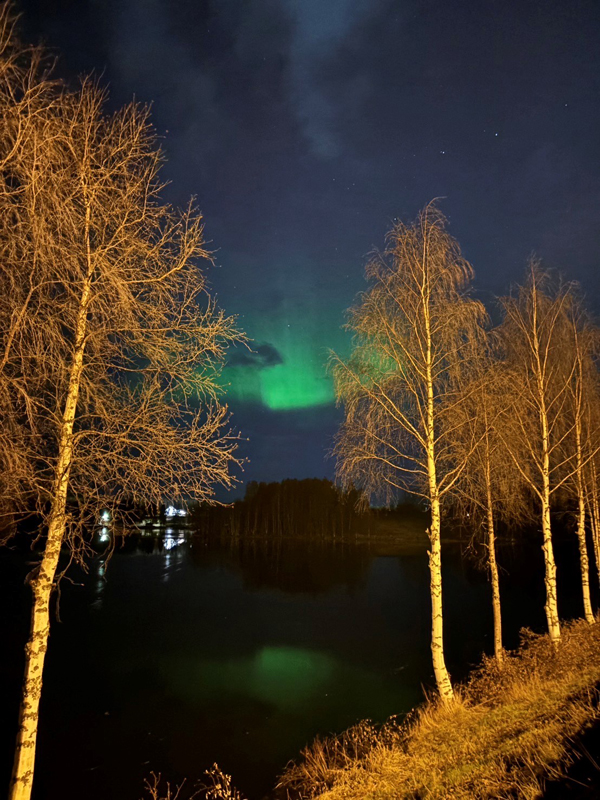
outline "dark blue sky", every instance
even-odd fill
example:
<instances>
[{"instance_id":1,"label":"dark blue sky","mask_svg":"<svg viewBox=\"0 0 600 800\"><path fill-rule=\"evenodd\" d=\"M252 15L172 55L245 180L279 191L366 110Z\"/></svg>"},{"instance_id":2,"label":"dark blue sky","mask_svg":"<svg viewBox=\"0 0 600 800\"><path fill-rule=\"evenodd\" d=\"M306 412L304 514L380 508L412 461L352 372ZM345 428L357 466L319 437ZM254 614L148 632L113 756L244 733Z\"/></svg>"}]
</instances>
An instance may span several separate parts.
<instances>
[{"instance_id":1,"label":"dark blue sky","mask_svg":"<svg viewBox=\"0 0 600 800\"><path fill-rule=\"evenodd\" d=\"M269 355L245 367L245 385L254 369L253 391L232 391L231 404L238 427L252 439L243 452L251 458L244 479L273 479L333 474L333 462L323 460L339 418L322 367L328 347L348 347L339 329L344 310L363 287L364 258L374 246L380 246L395 217L410 219L433 197L446 197L441 206L476 273L475 289L486 302L519 280L531 252L581 284L593 309L600 310L598 260L600 216L600 4L595 1L498 1L282 0L29 0L20 4L25 38L45 42L60 55L60 71L68 77L94 69L109 86L114 106L135 98L152 103L155 126L165 137L170 198L181 204L194 194L205 216L207 236L218 260L210 278L222 304ZM294 408L281 406L277 382L298 399ZM306 404L311 392L319 404Z\"/></svg>"}]
</instances>

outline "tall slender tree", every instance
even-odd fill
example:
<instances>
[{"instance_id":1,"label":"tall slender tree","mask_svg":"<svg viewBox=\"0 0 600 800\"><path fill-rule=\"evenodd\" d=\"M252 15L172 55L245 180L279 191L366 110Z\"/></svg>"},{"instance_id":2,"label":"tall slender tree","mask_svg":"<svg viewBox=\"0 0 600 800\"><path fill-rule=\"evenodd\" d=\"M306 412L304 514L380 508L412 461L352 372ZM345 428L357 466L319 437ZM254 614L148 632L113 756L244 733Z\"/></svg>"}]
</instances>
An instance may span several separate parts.
<instances>
[{"instance_id":1,"label":"tall slender tree","mask_svg":"<svg viewBox=\"0 0 600 800\"><path fill-rule=\"evenodd\" d=\"M443 500L451 490L465 465L453 461L451 443L456 408L463 400L461 389L482 339L485 310L467 294L473 270L461 254L458 244L447 232L445 219L433 203L423 210L413 225L397 224L388 235L388 247L383 254L375 256L366 267L370 286L350 311L348 327L355 335L353 352L348 360L333 356L332 364L337 398L346 411L335 448L339 478L368 492L391 497L400 489L422 496L431 510L429 563L432 612L431 648L436 682L442 700L449 701L454 695L444 656L441 555L441 512Z\"/></svg>"},{"instance_id":2,"label":"tall slender tree","mask_svg":"<svg viewBox=\"0 0 600 800\"><path fill-rule=\"evenodd\" d=\"M42 560L30 576L33 604L10 800L29 800L32 789L42 677L50 627L52 593L57 581L61 549L69 544L73 553L81 555L85 531L92 528L100 507L118 509L124 497L159 503L163 496L211 499L215 482L231 486L236 437L228 429L228 410L219 400L218 374L227 345L239 338L233 319L217 309L197 263L207 259L200 215L191 207L180 213L162 202L159 175L162 158L145 109L133 103L110 117L103 110L105 94L87 79L76 92L49 81L40 69L41 59L21 51L28 64L19 71L0 70L3 117L0 133L0 290L3 295L0 364L2 490L13 511L38 514L45 539ZM35 102L22 102L28 91Z\"/></svg>"},{"instance_id":3,"label":"tall slender tree","mask_svg":"<svg viewBox=\"0 0 600 800\"><path fill-rule=\"evenodd\" d=\"M504 446L501 432L502 414L506 404L502 372L499 368L493 349L493 331L487 347L474 366L474 382L465 387L464 400L454 411L463 424L456 424L452 441L455 449L454 460L466 465L453 489L452 500L455 510L468 515L475 538L482 530L492 594L492 602L495 658L500 666L504 660L499 570L497 556L497 526L499 522L514 524L525 516L526 497L520 475L514 468Z\"/></svg>"},{"instance_id":4,"label":"tall slender tree","mask_svg":"<svg viewBox=\"0 0 600 800\"><path fill-rule=\"evenodd\" d=\"M573 467L566 487L576 506L576 529L578 541L584 615L588 623L592 624L596 621L592 609L589 580L589 560L587 544L586 519L590 519L593 534L595 533L593 512L589 500L589 487L586 488L587 465L596 457L599 432L596 428L598 397L598 376L594 358L596 349L597 333L584 309L580 298L572 291L570 301L566 308L568 338L563 343L565 361L564 368L570 376L567 409L572 428L572 435L565 440L564 447L565 461L570 455L573 460Z\"/></svg>"},{"instance_id":5,"label":"tall slender tree","mask_svg":"<svg viewBox=\"0 0 600 800\"><path fill-rule=\"evenodd\" d=\"M573 450L565 451L565 443L575 433L575 423L567 413L570 388L576 369L575 361L569 357L567 311L571 299L569 286L554 283L536 262L530 262L526 283L503 301L505 317L500 330L505 359L507 396L510 400L504 418L504 443L515 467L539 504L541 517L542 547L545 565L546 615L549 634L552 642L557 646L561 637L557 598L556 568L551 527L551 508L554 495L576 474L576 460Z\"/></svg>"}]
</instances>

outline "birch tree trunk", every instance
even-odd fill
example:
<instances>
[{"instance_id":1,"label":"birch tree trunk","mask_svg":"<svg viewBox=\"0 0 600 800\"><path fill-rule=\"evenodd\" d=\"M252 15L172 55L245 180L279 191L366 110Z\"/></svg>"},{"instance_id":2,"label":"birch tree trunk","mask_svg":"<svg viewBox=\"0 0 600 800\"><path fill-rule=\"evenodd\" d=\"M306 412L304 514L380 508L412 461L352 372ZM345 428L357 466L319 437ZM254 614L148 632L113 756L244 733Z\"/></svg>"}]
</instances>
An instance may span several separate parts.
<instances>
[{"instance_id":1,"label":"birch tree trunk","mask_svg":"<svg viewBox=\"0 0 600 800\"><path fill-rule=\"evenodd\" d=\"M496 557L495 530L493 511L490 475L489 462L486 471L487 505L487 538L488 560L490 572L490 579L492 590L492 597L494 632L494 650L496 661L500 665L504 662L504 654L502 638L502 619L500 594L499 575Z\"/></svg>"},{"instance_id":2,"label":"birch tree trunk","mask_svg":"<svg viewBox=\"0 0 600 800\"><path fill-rule=\"evenodd\" d=\"M590 515L593 544L599 585L600 585L600 509L598 501L598 493L596 467L592 459L591 468L592 477L590 505L591 511Z\"/></svg>"},{"instance_id":3,"label":"birch tree trunk","mask_svg":"<svg viewBox=\"0 0 600 800\"><path fill-rule=\"evenodd\" d=\"M451 681L446 667L444 654L443 629L442 581L441 564L440 510L439 499L432 495L431 512L431 523L429 531L430 547L429 556L430 586L432 609L432 624L431 647L433 666L436 682L441 699L445 702L451 701L454 697Z\"/></svg>"},{"instance_id":4,"label":"birch tree trunk","mask_svg":"<svg viewBox=\"0 0 600 800\"><path fill-rule=\"evenodd\" d=\"M9 800L30 800L33 782L39 712L39 705L42 688L44 663L50 631L50 601L65 528L65 511L66 491L63 497L57 497L49 530L47 542L37 577L32 581L33 601L30 635L25 649L26 660L14 763Z\"/></svg>"},{"instance_id":5,"label":"birch tree trunk","mask_svg":"<svg viewBox=\"0 0 600 800\"><path fill-rule=\"evenodd\" d=\"M586 515L584 497L580 495L579 500L577 533L580 558L580 565L582 584L582 590L585 620L590 624L594 624L595 620L592 608L591 602L589 580L589 562L586 539L585 522Z\"/></svg>"},{"instance_id":6,"label":"birch tree trunk","mask_svg":"<svg viewBox=\"0 0 600 800\"><path fill-rule=\"evenodd\" d=\"M426 431L427 467L431 505L431 521L429 533L430 543L429 561L431 602L432 606L432 624L431 645L433 668L439 693L443 702L448 702L455 698L449 674L446 667L444 653L443 630L442 576L441 565L441 523L440 504L435 457L435 427L433 382L432 378L430 324L427 306L425 308L425 314L427 337L427 359L426 363L427 397Z\"/></svg>"},{"instance_id":7,"label":"birch tree trunk","mask_svg":"<svg viewBox=\"0 0 600 800\"><path fill-rule=\"evenodd\" d=\"M48 538L37 577L32 581L33 601L30 635L25 648L26 660L14 763L9 796L10 800L30 800L33 783L39 714L39 708L43 679L43 672L50 631L50 601L66 527L66 504L73 453L73 431L84 359L87 316L91 293L91 261L88 247L88 272L83 288L75 333L74 352L60 433L52 506L48 529Z\"/></svg>"},{"instance_id":8,"label":"birch tree trunk","mask_svg":"<svg viewBox=\"0 0 600 800\"><path fill-rule=\"evenodd\" d=\"M561 635L557 601L556 566L554 557L551 530L549 481L549 468L547 454L544 460L543 490L541 499L542 511L542 528L543 542L542 547L545 565L545 585L546 597L545 610L550 638L555 647L559 644Z\"/></svg>"},{"instance_id":9,"label":"birch tree trunk","mask_svg":"<svg viewBox=\"0 0 600 800\"><path fill-rule=\"evenodd\" d=\"M533 333L532 339L535 358L535 368L538 397L538 409L541 432L541 465L542 491L537 493L541 501L542 521L543 550L545 566L545 585L546 597L545 610L550 638L555 648L559 644L561 635L557 601L556 567L553 550L550 509L551 484L550 439L549 424L546 397L546 389L547 379L545 362L540 355L540 339L538 313L538 299L537 286L534 286Z\"/></svg>"},{"instance_id":10,"label":"birch tree trunk","mask_svg":"<svg viewBox=\"0 0 600 800\"><path fill-rule=\"evenodd\" d=\"M577 419L576 428L576 474L578 501L577 535L579 548L584 614L586 621L590 624L594 624L595 620L591 603L589 580L589 561L587 548L585 524L586 515L584 489L582 461L582 439L581 422Z\"/></svg>"}]
</instances>

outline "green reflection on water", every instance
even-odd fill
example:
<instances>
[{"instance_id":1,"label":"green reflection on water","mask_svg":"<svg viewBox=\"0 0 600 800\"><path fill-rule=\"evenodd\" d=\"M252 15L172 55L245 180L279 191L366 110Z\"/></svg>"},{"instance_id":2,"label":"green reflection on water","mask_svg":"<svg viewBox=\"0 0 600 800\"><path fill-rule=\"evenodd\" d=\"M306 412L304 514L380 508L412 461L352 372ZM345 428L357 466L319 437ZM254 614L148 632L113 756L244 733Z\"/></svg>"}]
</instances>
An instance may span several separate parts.
<instances>
[{"instance_id":1,"label":"green reflection on water","mask_svg":"<svg viewBox=\"0 0 600 800\"><path fill-rule=\"evenodd\" d=\"M306 649L284 646L265 646L254 655L225 660L205 659L192 664L186 657L171 659L163 670L168 675L168 681L176 692L196 701L204 701L234 694L243 695L250 699L268 704L285 711L293 711L302 705L332 679L336 666L335 660L327 655Z\"/></svg>"},{"instance_id":2,"label":"green reflection on water","mask_svg":"<svg viewBox=\"0 0 600 800\"><path fill-rule=\"evenodd\" d=\"M291 647L263 647L253 660L250 682L251 693L258 698L274 704L281 708L289 708L304 703L309 696L321 688L331 678L335 668L335 661L328 656L317 652Z\"/></svg>"},{"instance_id":3,"label":"green reflection on water","mask_svg":"<svg viewBox=\"0 0 600 800\"><path fill-rule=\"evenodd\" d=\"M270 725L266 720L286 718L326 727L330 730L346 727L364 717L382 721L390 715L407 711L421 698L412 685L405 686L398 674L385 674L319 651L300 647L271 645L262 647L253 654L219 659L187 654L171 654L161 662L160 672L168 685L168 694L207 710L216 705L227 715L231 714L243 724L242 719L262 720L259 725Z\"/></svg>"}]
</instances>

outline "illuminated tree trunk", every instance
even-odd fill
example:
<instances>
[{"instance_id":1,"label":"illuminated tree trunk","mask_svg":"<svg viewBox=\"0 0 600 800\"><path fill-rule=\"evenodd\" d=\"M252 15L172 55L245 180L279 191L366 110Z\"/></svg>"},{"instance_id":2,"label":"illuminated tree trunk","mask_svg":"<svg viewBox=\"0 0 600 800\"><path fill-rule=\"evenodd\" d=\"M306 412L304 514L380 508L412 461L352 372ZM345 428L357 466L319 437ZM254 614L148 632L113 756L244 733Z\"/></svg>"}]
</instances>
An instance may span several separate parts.
<instances>
[{"instance_id":1,"label":"illuminated tree trunk","mask_svg":"<svg viewBox=\"0 0 600 800\"><path fill-rule=\"evenodd\" d=\"M500 592L499 577L498 568L496 558L495 529L494 523L489 462L488 462L486 473L487 505L487 538L488 560L490 575L490 579L492 590L492 597L494 632L494 651L497 662L501 665L504 659L504 655L502 639L502 622Z\"/></svg>"},{"instance_id":2,"label":"illuminated tree trunk","mask_svg":"<svg viewBox=\"0 0 600 800\"><path fill-rule=\"evenodd\" d=\"M590 515L592 536L598 579L600 585L600 510L598 500L598 494L596 467L592 459L591 468L591 482Z\"/></svg>"},{"instance_id":3,"label":"illuminated tree trunk","mask_svg":"<svg viewBox=\"0 0 600 800\"><path fill-rule=\"evenodd\" d=\"M545 448L543 458L543 489L541 497L542 513L542 528L543 542L542 549L544 554L545 568L545 581L546 599L545 610L550 638L555 647L559 644L561 636L557 602L556 573L556 566L554 556L551 530L550 501L549 457Z\"/></svg>"},{"instance_id":4,"label":"illuminated tree trunk","mask_svg":"<svg viewBox=\"0 0 600 800\"><path fill-rule=\"evenodd\" d=\"M537 388L538 411L541 433L541 464L542 490L537 492L541 503L542 521L542 532L543 542L542 547L545 565L545 586L546 596L545 611L550 639L556 648L559 644L561 635L557 601L556 567L553 550L550 509L551 483L550 444L549 425L546 396L547 386L547 380L544 363L540 353L537 286L534 286L534 295L532 340L535 359L535 376Z\"/></svg>"},{"instance_id":5,"label":"illuminated tree trunk","mask_svg":"<svg viewBox=\"0 0 600 800\"><path fill-rule=\"evenodd\" d=\"M60 433L52 504L47 541L38 574L32 581L33 601L30 635L25 649L26 659L13 771L10 789L10 800L30 800L33 782L39 714L39 706L42 688L44 665L50 631L50 600L66 527L66 506L69 478L73 455L73 431L84 359L87 314L91 293L91 270L83 287L75 334L74 352Z\"/></svg>"},{"instance_id":6,"label":"illuminated tree trunk","mask_svg":"<svg viewBox=\"0 0 600 800\"><path fill-rule=\"evenodd\" d=\"M443 629L442 583L441 562L440 513L439 498L433 497L431 504L431 523L429 531L430 546L429 557L431 604L432 604L432 623L431 646L433 666L436 682L440 696L444 702L452 701L454 695L449 675L446 667L444 654Z\"/></svg>"},{"instance_id":7,"label":"illuminated tree trunk","mask_svg":"<svg viewBox=\"0 0 600 800\"><path fill-rule=\"evenodd\" d=\"M582 461L582 449L581 445L582 433L580 420L578 419L576 423L576 447L577 471L576 475L578 499L578 511L577 532L579 548L584 614L586 621L590 624L594 624L595 620L591 603L589 581L589 562L587 548L585 525L586 514L585 507L584 487Z\"/></svg>"},{"instance_id":8,"label":"illuminated tree trunk","mask_svg":"<svg viewBox=\"0 0 600 800\"><path fill-rule=\"evenodd\" d=\"M429 531L430 547L429 558L431 602L432 606L432 623L431 646L433 666L437 686L442 701L449 702L454 698L450 677L445 664L443 634L442 572L441 567L441 521L439 491L437 481L435 453L434 397L431 364L430 341L429 339L427 359L427 466L429 485L431 512L431 522ZM426 313L427 326L429 330L429 320Z\"/></svg>"}]
</instances>

